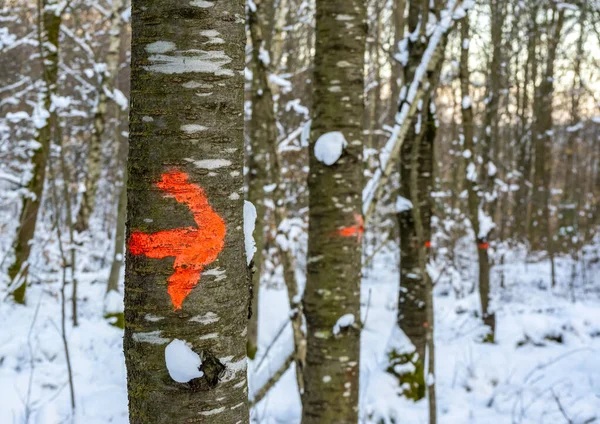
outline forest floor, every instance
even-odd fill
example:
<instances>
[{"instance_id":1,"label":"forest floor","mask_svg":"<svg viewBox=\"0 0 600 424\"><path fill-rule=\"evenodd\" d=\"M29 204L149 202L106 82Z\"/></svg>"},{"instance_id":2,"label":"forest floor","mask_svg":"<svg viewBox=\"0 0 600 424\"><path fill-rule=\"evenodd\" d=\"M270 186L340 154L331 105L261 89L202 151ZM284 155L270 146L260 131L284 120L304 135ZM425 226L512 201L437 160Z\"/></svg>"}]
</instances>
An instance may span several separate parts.
<instances>
[{"instance_id":1,"label":"forest floor","mask_svg":"<svg viewBox=\"0 0 600 424\"><path fill-rule=\"evenodd\" d=\"M500 266L494 269L494 307L497 312L497 339L495 345L478 342L485 330L480 322L477 292L469 293L474 281L460 281L457 271L440 277L435 288L436 387L438 399L438 422L442 424L486 423L567 423L578 424L600 422L600 264L585 259L599 256L600 245L588 246L572 280L573 261L569 258L557 258L557 287L550 288L550 265L546 259L528 263L523 252L514 250L506 259L504 267L504 288L499 288ZM0 309L0 424L54 424L70 422L70 395L61 332L60 273L38 271L39 283L29 287L27 306L16 305L6 298L5 282L1 280ZM127 424L127 396L121 331L103 320L103 298L108 267L96 272L80 273L80 326L73 328L70 322L70 306L67 302L67 332L73 369L76 403L75 424ZM362 423L427 423L427 401L413 402L398 396L397 381L386 371L386 349L391 338L400 338L394 330L398 287L397 252L383 250L365 272L362 296L364 329L362 335L360 408ZM300 404L292 367L252 412L257 423L299 423ZM275 282L261 291L259 349L257 361L285 322L289 309L284 284ZM261 378L277 368L276 360L266 360L256 374L251 363L251 392L259 387ZM289 347L291 336L288 327L272 348L268 357L279 358ZM460 291L468 294L456 298Z\"/></svg>"}]
</instances>

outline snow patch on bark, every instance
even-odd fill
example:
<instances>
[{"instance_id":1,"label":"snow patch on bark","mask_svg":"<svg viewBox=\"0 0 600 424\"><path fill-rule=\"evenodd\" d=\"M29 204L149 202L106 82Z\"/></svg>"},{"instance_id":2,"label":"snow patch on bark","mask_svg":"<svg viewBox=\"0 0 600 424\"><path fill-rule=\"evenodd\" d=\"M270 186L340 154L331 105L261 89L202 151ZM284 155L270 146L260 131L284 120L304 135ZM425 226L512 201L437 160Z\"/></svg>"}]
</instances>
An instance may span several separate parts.
<instances>
[{"instance_id":1,"label":"snow patch on bark","mask_svg":"<svg viewBox=\"0 0 600 424\"><path fill-rule=\"evenodd\" d=\"M207 127L197 124L187 124L182 126L179 128L187 134L194 134L208 129Z\"/></svg>"},{"instance_id":2,"label":"snow patch on bark","mask_svg":"<svg viewBox=\"0 0 600 424\"><path fill-rule=\"evenodd\" d=\"M223 68L233 60L222 50L205 51L197 49L189 50L175 50L175 45L170 42L159 41L146 46L146 51L151 54L148 59L151 65L143 67L147 71L167 74L194 73L192 72L207 73L213 73L218 76L222 75L227 76L233 76L234 72L230 69Z\"/></svg>"},{"instance_id":3,"label":"snow patch on bark","mask_svg":"<svg viewBox=\"0 0 600 424\"><path fill-rule=\"evenodd\" d=\"M253 233L255 228L255 224L257 216L256 208L252 203L248 201L244 201L244 208L243 212L244 218L244 228L245 246L247 266L248 264L249 266L253 256L257 249L256 247L256 243L253 237Z\"/></svg>"},{"instance_id":4,"label":"snow patch on bark","mask_svg":"<svg viewBox=\"0 0 600 424\"><path fill-rule=\"evenodd\" d=\"M223 383L233 380L237 374L241 372L246 373L247 365L247 361L246 357L244 357L238 361L232 362L233 356L228 356L223 358L220 358L220 362L226 367L221 381ZM244 384L244 381L240 382Z\"/></svg>"},{"instance_id":5,"label":"snow patch on bark","mask_svg":"<svg viewBox=\"0 0 600 424\"><path fill-rule=\"evenodd\" d=\"M413 205L411 201L407 199L402 196L398 196L395 204L396 212L399 213L409 210L413 209Z\"/></svg>"},{"instance_id":6,"label":"snow patch on bark","mask_svg":"<svg viewBox=\"0 0 600 424\"><path fill-rule=\"evenodd\" d=\"M202 315L197 315L191 318L190 319L189 321L193 322L197 322L204 325L218 322L221 319L213 312L207 312L206 314Z\"/></svg>"},{"instance_id":7,"label":"snow patch on bark","mask_svg":"<svg viewBox=\"0 0 600 424\"><path fill-rule=\"evenodd\" d=\"M176 49L176 47L175 43L167 41L157 41L146 46L145 49L148 53L153 54L165 53Z\"/></svg>"},{"instance_id":8,"label":"snow patch on bark","mask_svg":"<svg viewBox=\"0 0 600 424\"><path fill-rule=\"evenodd\" d=\"M229 166L233 163L229 160L221 159L213 159L195 160L188 158L185 159L190 162L198 168L211 170Z\"/></svg>"},{"instance_id":9,"label":"snow patch on bark","mask_svg":"<svg viewBox=\"0 0 600 424\"><path fill-rule=\"evenodd\" d=\"M180 383L185 383L195 378L203 377L204 373L199 369L202 363L199 355L192 350L184 340L174 339L165 349L165 362L170 375L173 380Z\"/></svg>"},{"instance_id":10,"label":"snow patch on bark","mask_svg":"<svg viewBox=\"0 0 600 424\"><path fill-rule=\"evenodd\" d=\"M159 344L163 344L168 343L171 339L161 337L161 331L159 330L149 332L144 332L134 333L132 337L134 341L141 343Z\"/></svg>"},{"instance_id":11,"label":"snow patch on bark","mask_svg":"<svg viewBox=\"0 0 600 424\"><path fill-rule=\"evenodd\" d=\"M203 0L191 0L189 4L196 7L205 8L209 8L214 6L214 2Z\"/></svg>"},{"instance_id":12,"label":"snow patch on bark","mask_svg":"<svg viewBox=\"0 0 600 424\"><path fill-rule=\"evenodd\" d=\"M352 326L355 322L355 318L354 314L345 314L339 318L333 328L333 333L334 335L338 335L341 331L342 328L344 328Z\"/></svg>"},{"instance_id":13,"label":"snow patch on bark","mask_svg":"<svg viewBox=\"0 0 600 424\"><path fill-rule=\"evenodd\" d=\"M343 134L337 130L333 132L329 132L322 135L318 138L315 144L314 151L315 157L321 162L329 166L334 164L341 157L343 150L348 144Z\"/></svg>"}]
</instances>

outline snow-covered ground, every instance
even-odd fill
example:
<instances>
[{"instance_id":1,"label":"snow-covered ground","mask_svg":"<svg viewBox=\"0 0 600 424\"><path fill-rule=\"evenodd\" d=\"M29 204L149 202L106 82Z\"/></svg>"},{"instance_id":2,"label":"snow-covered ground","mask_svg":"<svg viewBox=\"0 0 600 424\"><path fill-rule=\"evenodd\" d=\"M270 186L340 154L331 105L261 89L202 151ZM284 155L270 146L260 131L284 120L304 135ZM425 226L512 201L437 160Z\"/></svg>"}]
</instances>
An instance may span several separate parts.
<instances>
[{"instance_id":1,"label":"snow-covered ground","mask_svg":"<svg viewBox=\"0 0 600 424\"><path fill-rule=\"evenodd\" d=\"M497 344L483 344L476 341L484 329L478 320L477 293L456 300L454 288L458 283L445 276L438 281L435 295L438 414L440 423L575 423L591 423L600 420L600 265L587 263L584 277L579 266L574 289L570 289L572 262L564 257L557 260L558 286L549 288L549 262L526 263L524 254L513 252L504 268L504 289L498 288L499 270L495 270L495 305L497 312ZM0 423L13 424L29 423L54 424L70 421L70 400L64 352L60 330L60 274L41 273L43 282L28 289L28 306L15 305L6 299L6 291L0 292ZM68 338L72 360L77 408L75 424L127 424L127 400L121 330L111 326L102 318L103 298L108 269L80 274L80 326L74 329L68 320ZM427 407L425 401L414 403L398 396L396 381L385 372L385 352L394 328L398 285L397 254L391 250L380 253L365 274L363 289L361 376L361 421L367 423L427 423ZM272 390L253 410L253 416L259 423L299 423L300 404L292 366ZM289 309L284 285L275 283L261 291L259 347L257 362L285 322ZM268 357L281 358L292 341L290 328L286 328ZM259 387L263 378L278 367L277 361L266 361L251 382L251 392Z\"/></svg>"}]
</instances>

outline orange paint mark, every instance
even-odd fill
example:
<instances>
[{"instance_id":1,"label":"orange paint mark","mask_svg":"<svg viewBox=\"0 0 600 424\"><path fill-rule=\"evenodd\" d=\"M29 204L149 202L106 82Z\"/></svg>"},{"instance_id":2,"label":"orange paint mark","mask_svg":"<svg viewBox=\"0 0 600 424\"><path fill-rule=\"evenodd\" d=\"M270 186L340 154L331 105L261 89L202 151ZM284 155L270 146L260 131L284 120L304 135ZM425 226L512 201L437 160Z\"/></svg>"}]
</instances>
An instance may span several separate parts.
<instances>
[{"instance_id":1,"label":"orange paint mark","mask_svg":"<svg viewBox=\"0 0 600 424\"><path fill-rule=\"evenodd\" d=\"M431 248L432 244L431 241L426 241L424 244L425 247L427 248Z\"/></svg>"},{"instance_id":2,"label":"orange paint mark","mask_svg":"<svg viewBox=\"0 0 600 424\"><path fill-rule=\"evenodd\" d=\"M225 222L210 206L204 190L197 185L189 183L187 174L179 171L172 171L162 175L162 179L155 185L175 198L177 202L186 204L194 216L197 228L193 227L181 228L149 234L138 232L131 234L129 244L130 252L135 255L143 254L149 258L156 258L175 257L173 267L175 271L169 278L168 292L176 309L181 309L183 301L191 291L199 282L201 273L205 266L215 261L224 246L224 240L226 232Z\"/></svg>"},{"instance_id":3,"label":"orange paint mark","mask_svg":"<svg viewBox=\"0 0 600 424\"><path fill-rule=\"evenodd\" d=\"M357 236L359 241L361 241L364 230L363 217L358 214L354 214L354 218L356 223L356 225L348 227L344 227L338 230L337 234L344 237L350 237Z\"/></svg>"},{"instance_id":4,"label":"orange paint mark","mask_svg":"<svg viewBox=\"0 0 600 424\"><path fill-rule=\"evenodd\" d=\"M481 243L479 243L478 246L479 249L488 249L489 247L489 243L485 242Z\"/></svg>"}]
</instances>

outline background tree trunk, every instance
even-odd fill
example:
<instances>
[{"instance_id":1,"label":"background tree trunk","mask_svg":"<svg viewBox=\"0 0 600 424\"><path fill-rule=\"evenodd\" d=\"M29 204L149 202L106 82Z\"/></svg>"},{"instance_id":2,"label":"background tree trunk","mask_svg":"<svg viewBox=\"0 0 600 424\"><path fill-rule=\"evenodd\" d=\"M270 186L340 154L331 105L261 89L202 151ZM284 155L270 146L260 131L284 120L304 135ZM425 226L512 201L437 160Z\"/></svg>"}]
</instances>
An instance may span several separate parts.
<instances>
[{"instance_id":1,"label":"background tree trunk","mask_svg":"<svg viewBox=\"0 0 600 424\"><path fill-rule=\"evenodd\" d=\"M269 5L270 1L257 1L255 11L249 9L248 13L249 19L248 23L252 42L252 69L253 73L251 97L252 107L252 116L250 124L250 153L248 157L248 200L255 205L257 213L256 228L254 234L257 249L254 256L254 267L252 281L252 313L248 326L248 356L253 360L257 349L258 325L258 304L265 234L264 230L265 206L265 193L264 188L268 183L269 146L277 143L277 136L272 94L268 81L268 72L270 57L261 22L267 23L266 13L273 10Z\"/></svg>"},{"instance_id":2,"label":"background tree trunk","mask_svg":"<svg viewBox=\"0 0 600 424\"><path fill-rule=\"evenodd\" d=\"M25 303L25 295L27 286L28 262L31 249L31 243L34 237L37 220L44 189L47 162L54 128L56 124L56 112L52 107L52 96L57 90L58 65L59 59L59 37L62 13L58 0L49 0L40 2L38 29L43 78L44 83L38 104L34 109L32 115L37 117L36 122L37 133L35 140L38 144L31 161L33 165L32 176L26 187L31 195L23 198L18 230L14 245L15 260L8 270L12 293L15 301L19 303Z\"/></svg>"},{"instance_id":3,"label":"background tree trunk","mask_svg":"<svg viewBox=\"0 0 600 424\"><path fill-rule=\"evenodd\" d=\"M94 210L97 186L101 171L102 145L109 102L108 92L115 97L114 83L118 70L120 59L121 32L123 20L121 16L125 5L123 0L112 0L111 23L109 32L110 40L106 60L106 69L101 75L97 103L93 121L94 130L90 139L87 160L87 171L85 177L85 187L76 217L75 228L77 232L82 233L88 229L90 216Z\"/></svg>"},{"instance_id":4,"label":"background tree trunk","mask_svg":"<svg viewBox=\"0 0 600 424\"><path fill-rule=\"evenodd\" d=\"M364 79L363 74L366 31L366 10L363 0L316 0L316 44L314 78L313 116L309 149L309 223L306 290L304 297L304 308L307 324L307 358L302 418L303 423L351 423L358 421L358 395L360 343L360 297L362 225L361 206L363 164L362 159L362 125L364 113ZM331 167L315 158L315 144L322 135L335 131L341 132L347 142L341 157ZM334 325L346 314L353 325L344 326L334 333ZM338 233L343 227L355 229L354 234L347 238Z\"/></svg>"}]
</instances>

